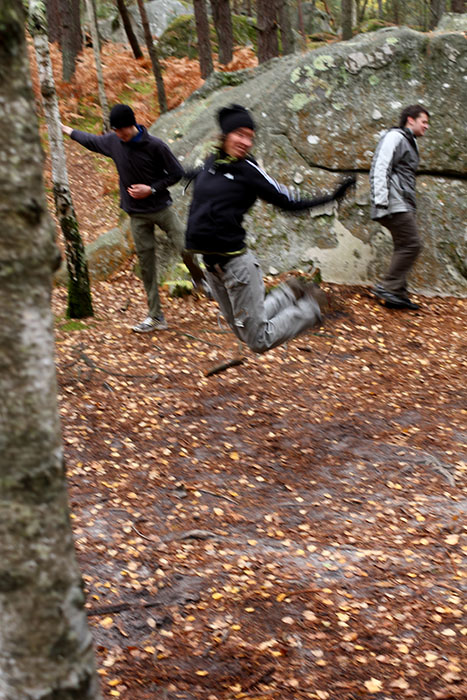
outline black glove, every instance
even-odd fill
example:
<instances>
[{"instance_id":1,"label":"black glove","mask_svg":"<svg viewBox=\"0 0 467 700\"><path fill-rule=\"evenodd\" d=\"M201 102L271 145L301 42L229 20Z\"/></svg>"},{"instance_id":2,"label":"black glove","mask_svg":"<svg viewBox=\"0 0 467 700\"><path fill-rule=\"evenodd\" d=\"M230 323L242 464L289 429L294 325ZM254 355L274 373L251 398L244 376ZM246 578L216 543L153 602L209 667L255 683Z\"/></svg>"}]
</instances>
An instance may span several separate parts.
<instances>
[{"instance_id":1,"label":"black glove","mask_svg":"<svg viewBox=\"0 0 467 700\"><path fill-rule=\"evenodd\" d=\"M341 182L332 195L332 199L339 201L343 199L346 194L347 190L351 187L355 185L356 181L356 177L352 175Z\"/></svg>"}]
</instances>

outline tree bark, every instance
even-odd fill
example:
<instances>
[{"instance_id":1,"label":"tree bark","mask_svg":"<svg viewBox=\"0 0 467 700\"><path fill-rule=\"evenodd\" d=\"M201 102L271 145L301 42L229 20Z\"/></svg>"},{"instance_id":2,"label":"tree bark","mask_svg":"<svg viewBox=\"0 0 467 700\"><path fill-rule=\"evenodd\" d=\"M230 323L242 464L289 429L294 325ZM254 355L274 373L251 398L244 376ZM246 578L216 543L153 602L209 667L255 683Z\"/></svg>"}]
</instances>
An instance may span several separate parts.
<instances>
[{"instance_id":1,"label":"tree bark","mask_svg":"<svg viewBox=\"0 0 467 700\"><path fill-rule=\"evenodd\" d=\"M258 40L258 62L262 63L270 59L279 55L279 50L277 30L277 0L257 0L257 18Z\"/></svg>"},{"instance_id":2,"label":"tree bark","mask_svg":"<svg viewBox=\"0 0 467 700\"><path fill-rule=\"evenodd\" d=\"M132 49L135 59L140 59L144 56L140 47L132 26L130 16L127 9L125 4L125 0L116 0L116 4L121 17L124 29L130 45Z\"/></svg>"},{"instance_id":3,"label":"tree bark","mask_svg":"<svg viewBox=\"0 0 467 700\"><path fill-rule=\"evenodd\" d=\"M99 99L102 111L103 125L103 130L106 132L110 130L109 108L105 89L100 50L100 43L97 22L93 0L86 0L86 6L90 24L92 41L97 77Z\"/></svg>"},{"instance_id":4,"label":"tree bark","mask_svg":"<svg viewBox=\"0 0 467 700\"><path fill-rule=\"evenodd\" d=\"M62 22L60 0L46 0L47 20L49 31L49 42L56 42L61 46L62 38Z\"/></svg>"},{"instance_id":5,"label":"tree bark","mask_svg":"<svg viewBox=\"0 0 467 700\"><path fill-rule=\"evenodd\" d=\"M21 0L0 4L0 121L3 137L0 142L0 162L9 162L9 168L0 170L1 210L0 245L0 353L2 368L0 376L1 411L0 416L0 697L4 700L98 700L100 696L96 678L91 636L87 626L82 583L75 557L68 510L56 394L57 390L54 366L52 319L50 304L52 273L57 257L52 223L48 215L42 178L42 157L24 34L25 18Z\"/></svg>"},{"instance_id":6,"label":"tree bark","mask_svg":"<svg viewBox=\"0 0 467 700\"><path fill-rule=\"evenodd\" d=\"M342 0L341 5L341 13L342 35L342 39L345 40L351 39L353 34L352 29L352 4L353 0Z\"/></svg>"},{"instance_id":7,"label":"tree bark","mask_svg":"<svg viewBox=\"0 0 467 700\"><path fill-rule=\"evenodd\" d=\"M219 64L226 65L231 62L233 57L233 32L229 0L211 0L211 4L213 19L217 36L219 49L218 56Z\"/></svg>"},{"instance_id":8,"label":"tree bark","mask_svg":"<svg viewBox=\"0 0 467 700\"><path fill-rule=\"evenodd\" d=\"M62 53L62 77L65 82L70 82L75 74L76 62L76 57L82 49L82 37L80 15L80 0L60 0L61 6L62 31L61 33L62 39L61 43Z\"/></svg>"},{"instance_id":9,"label":"tree bark","mask_svg":"<svg viewBox=\"0 0 467 700\"><path fill-rule=\"evenodd\" d=\"M43 103L47 123L52 167L52 174L56 212L65 241L68 276L68 302L67 315L72 318L83 318L93 315L88 269L84 248L72 202L67 172L58 105L49 50L46 20L43 3L39 0L29 0L29 27L34 43Z\"/></svg>"},{"instance_id":10,"label":"tree bark","mask_svg":"<svg viewBox=\"0 0 467 700\"><path fill-rule=\"evenodd\" d=\"M213 71L213 66L209 24L206 7L205 0L193 0L194 14L198 40L198 49L201 77L205 80Z\"/></svg>"},{"instance_id":11,"label":"tree bark","mask_svg":"<svg viewBox=\"0 0 467 700\"><path fill-rule=\"evenodd\" d=\"M286 55L294 52L295 48L295 42L290 17L290 0L278 0L278 18L280 30L282 49L282 54Z\"/></svg>"},{"instance_id":12,"label":"tree bark","mask_svg":"<svg viewBox=\"0 0 467 700\"><path fill-rule=\"evenodd\" d=\"M454 13L465 13L466 9L466 4L465 0L451 0L451 11Z\"/></svg>"},{"instance_id":13,"label":"tree bark","mask_svg":"<svg viewBox=\"0 0 467 700\"><path fill-rule=\"evenodd\" d=\"M167 112L167 103L165 89L163 81L162 72L159 60L158 52L153 40L150 30L149 23L145 7L144 6L144 0L137 0L143 28L146 44L151 61L157 88L160 113L164 113Z\"/></svg>"},{"instance_id":14,"label":"tree bark","mask_svg":"<svg viewBox=\"0 0 467 700\"><path fill-rule=\"evenodd\" d=\"M430 0L430 30L436 27L445 11L446 7L445 6L445 0Z\"/></svg>"}]
</instances>

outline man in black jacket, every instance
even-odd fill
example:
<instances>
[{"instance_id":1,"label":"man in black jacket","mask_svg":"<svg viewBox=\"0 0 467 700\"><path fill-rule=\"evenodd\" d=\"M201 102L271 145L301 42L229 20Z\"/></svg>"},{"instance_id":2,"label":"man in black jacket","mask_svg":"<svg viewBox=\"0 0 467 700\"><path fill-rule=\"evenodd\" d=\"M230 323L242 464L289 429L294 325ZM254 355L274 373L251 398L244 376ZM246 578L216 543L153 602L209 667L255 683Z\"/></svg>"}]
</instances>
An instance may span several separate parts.
<instances>
[{"instance_id":1,"label":"man in black jacket","mask_svg":"<svg viewBox=\"0 0 467 700\"><path fill-rule=\"evenodd\" d=\"M191 254L183 248L183 227L171 207L172 201L168 188L178 182L184 173L182 167L167 145L159 139L150 135L144 126L137 124L133 110L128 105L118 104L111 109L110 122L112 132L102 135L94 135L62 125L62 131L89 150L105 155L113 159L119 175L120 197L120 207L130 215L131 228L148 302L149 314L147 318L133 327L133 331L141 333L167 329L167 324L162 311L158 289L156 247L154 229L156 225L166 233L180 253L191 274L196 285L201 285L203 273Z\"/></svg>"},{"instance_id":2,"label":"man in black jacket","mask_svg":"<svg viewBox=\"0 0 467 700\"><path fill-rule=\"evenodd\" d=\"M246 233L242 223L244 216L258 198L291 212L299 212L343 197L348 187L356 181L350 177L331 194L311 199L300 198L287 188L279 184L261 168L249 153L254 141L255 125L249 112L242 106L233 104L220 110L218 118L222 133L221 148L208 158L202 169L191 174L194 181L194 192L189 214L186 236L186 247L193 252L202 254L207 270L206 274L208 285L226 320L236 335L255 352L262 353L294 337L320 322L322 309L325 305L325 294L314 285L299 285L295 278L277 288L265 297L264 285L259 264L254 255L247 249L245 241Z\"/></svg>"}]
</instances>

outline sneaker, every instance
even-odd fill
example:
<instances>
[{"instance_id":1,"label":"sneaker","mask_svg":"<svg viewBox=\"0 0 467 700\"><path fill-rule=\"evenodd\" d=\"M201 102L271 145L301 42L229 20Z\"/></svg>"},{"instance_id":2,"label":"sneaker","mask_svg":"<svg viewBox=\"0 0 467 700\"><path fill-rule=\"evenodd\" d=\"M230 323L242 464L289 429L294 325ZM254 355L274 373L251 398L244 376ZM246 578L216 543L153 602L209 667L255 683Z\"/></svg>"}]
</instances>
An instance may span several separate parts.
<instances>
[{"instance_id":1,"label":"sneaker","mask_svg":"<svg viewBox=\"0 0 467 700\"><path fill-rule=\"evenodd\" d=\"M162 315L155 318L149 316L143 321L133 327L132 330L137 333L144 333L163 330L169 329L167 323Z\"/></svg>"}]
</instances>

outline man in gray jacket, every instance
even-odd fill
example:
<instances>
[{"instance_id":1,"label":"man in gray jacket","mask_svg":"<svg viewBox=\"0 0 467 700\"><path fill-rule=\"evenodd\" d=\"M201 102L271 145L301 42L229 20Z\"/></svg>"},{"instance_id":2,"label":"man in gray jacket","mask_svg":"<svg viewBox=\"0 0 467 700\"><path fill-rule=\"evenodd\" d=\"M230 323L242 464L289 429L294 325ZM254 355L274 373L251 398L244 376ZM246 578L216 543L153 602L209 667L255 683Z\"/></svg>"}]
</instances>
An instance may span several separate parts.
<instances>
[{"instance_id":1,"label":"man in gray jacket","mask_svg":"<svg viewBox=\"0 0 467 700\"><path fill-rule=\"evenodd\" d=\"M410 105L403 110L400 116L399 127L392 128L383 135L378 144L373 158L370 173L371 199L371 218L378 221L391 232L394 250L388 271L382 281L373 288L373 293L387 305L392 308L401 308L418 309L419 305L410 299L407 290L407 276L422 249L422 243L418 232L416 220L416 172L419 162L417 138L423 136L428 128L429 120L429 112L421 105Z\"/></svg>"},{"instance_id":2,"label":"man in gray jacket","mask_svg":"<svg viewBox=\"0 0 467 700\"><path fill-rule=\"evenodd\" d=\"M128 105L116 104L110 112L111 133L96 135L74 129L62 124L62 130L74 140L89 150L102 154L113 159L119 175L120 197L120 207L130 215L131 228L147 298L149 316L133 327L133 332L142 333L164 330L168 327L162 311L158 288L155 225L164 231L181 255L192 276L195 285L201 289L205 275L190 252L184 250L184 228L171 207L172 201L168 188L180 180L184 172L182 167L168 146L161 140L149 134L144 126L137 124L133 110Z\"/></svg>"}]
</instances>

